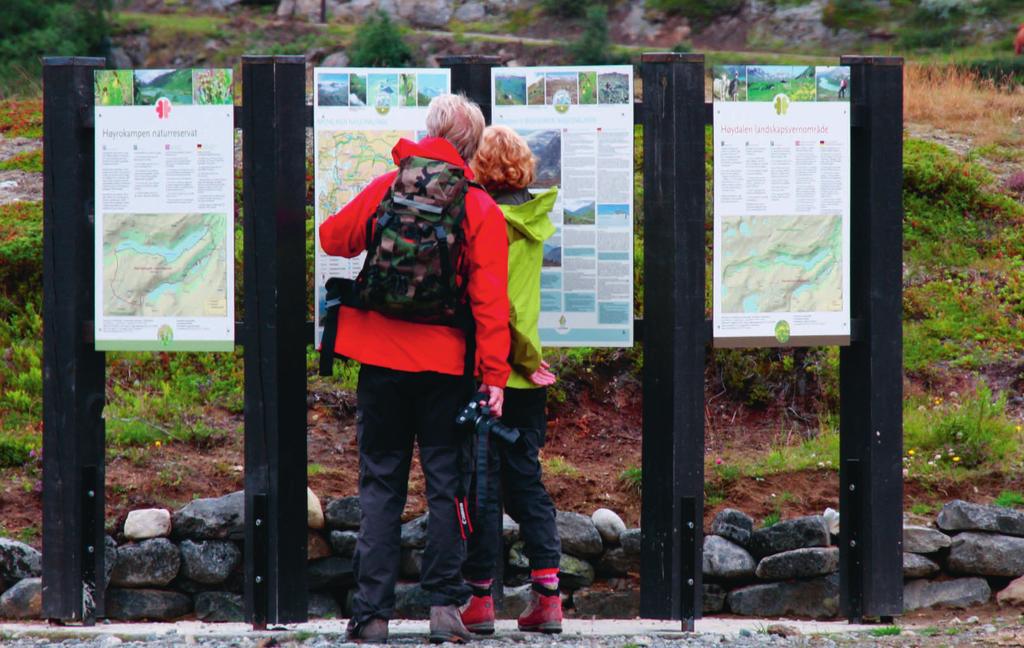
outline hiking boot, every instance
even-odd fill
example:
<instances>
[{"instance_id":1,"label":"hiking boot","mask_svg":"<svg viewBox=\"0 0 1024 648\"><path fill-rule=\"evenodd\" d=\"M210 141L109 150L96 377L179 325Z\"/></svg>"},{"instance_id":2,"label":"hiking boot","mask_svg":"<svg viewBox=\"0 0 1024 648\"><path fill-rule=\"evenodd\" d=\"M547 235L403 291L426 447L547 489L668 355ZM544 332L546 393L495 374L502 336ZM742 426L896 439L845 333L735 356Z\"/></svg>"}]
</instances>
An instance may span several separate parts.
<instances>
[{"instance_id":1,"label":"hiking boot","mask_svg":"<svg viewBox=\"0 0 1024 648\"><path fill-rule=\"evenodd\" d=\"M350 619L346 631L346 638L350 641L361 643L376 643L383 644L388 642L388 624L387 620L379 618L372 618L363 622L358 622L354 619Z\"/></svg>"},{"instance_id":2,"label":"hiking boot","mask_svg":"<svg viewBox=\"0 0 1024 648\"><path fill-rule=\"evenodd\" d=\"M447 642L462 643L472 638L472 635L462 622L458 608L452 604L448 606L431 606L430 613L430 632L429 639L431 643L442 643Z\"/></svg>"},{"instance_id":3,"label":"hiking boot","mask_svg":"<svg viewBox=\"0 0 1024 648\"><path fill-rule=\"evenodd\" d=\"M467 604L460 609L461 619L466 628L472 633L490 635L496 630L494 624L495 618L493 599L491 595L485 595L481 596L473 595Z\"/></svg>"},{"instance_id":4,"label":"hiking boot","mask_svg":"<svg viewBox=\"0 0 1024 648\"><path fill-rule=\"evenodd\" d=\"M556 634L562 632L562 604L560 595L557 591L552 594L543 594L534 589L531 592L531 601L525 612L518 619L518 628L524 632L539 632L547 634Z\"/></svg>"}]
</instances>

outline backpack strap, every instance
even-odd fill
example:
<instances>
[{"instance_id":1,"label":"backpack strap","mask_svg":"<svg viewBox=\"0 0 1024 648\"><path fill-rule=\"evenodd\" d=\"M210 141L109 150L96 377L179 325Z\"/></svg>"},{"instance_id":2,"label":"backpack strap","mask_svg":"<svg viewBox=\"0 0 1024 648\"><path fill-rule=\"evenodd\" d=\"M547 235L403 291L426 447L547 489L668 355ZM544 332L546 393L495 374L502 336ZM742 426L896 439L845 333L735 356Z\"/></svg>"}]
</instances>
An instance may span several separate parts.
<instances>
[{"instance_id":1,"label":"backpack strap","mask_svg":"<svg viewBox=\"0 0 1024 648\"><path fill-rule=\"evenodd\" d=\"M337 334L339 310L342 305L351 306L357 306L357 297L353 280L337 277L330 277L325 284L326 295L325 312L321 319L320 323L323 329L320 352L318 375L322 377L329 377L333 375L333 363L336 356L335 349Z\"/></svg>"}]
</instances>

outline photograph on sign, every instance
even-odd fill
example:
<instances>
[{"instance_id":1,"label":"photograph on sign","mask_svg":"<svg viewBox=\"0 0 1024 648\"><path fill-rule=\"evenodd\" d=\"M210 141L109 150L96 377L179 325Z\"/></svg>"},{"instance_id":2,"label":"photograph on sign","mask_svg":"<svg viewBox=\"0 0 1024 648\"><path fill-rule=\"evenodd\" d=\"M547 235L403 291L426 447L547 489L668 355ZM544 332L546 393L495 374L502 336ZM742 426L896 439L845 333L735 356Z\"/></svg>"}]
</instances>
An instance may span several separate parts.
<instances>
[{"instance_id":1,"label":"photograph on sign","mask_svg":"<svg viewBox=\"0 0 1024 648\"><path fill-rule=\"evenodd\" d=\"M95 117L95 346L97 350L232 351L234 344L234 123L232 69L161 69L157 70L99 70L94 73Z\"/></svg>"},{"instance_id":2,"label":"photograph on sign","mask_svg":"<svg viewBox=\"0 0 1024 648\"><path fill-rule=\"evenodd\" d=\"M633 343L633 179L634 160L633 75L631 66L583 66L563 67L492 68L493 123L512 127L526 140L536 160L535 179L529 190L536 195L556 187L559 193L550 217L556 232L545 241L541 282L540 337L545 346L583 346L628 347Z\"/></svg>"},{"instance_id":3,"label":"photograph on sign","mask_svg":"<svg viewBox=\"0 0 1024 648\"><path fill-rule=\"evenodd\" d=\"M850 327L850 150L849 67L723 65L712 68L712 89L714 100L714 251L713 292L714 344L721 347L773 346L802 346L849 343Z\"/></svg>"},{"instance_id":4,"label":"photograph on sign","mask_svg":"<svg viewBox=\"0 0 1024 648\"><path fill-rule=\"evenodd\" d=\"M417 140L424 136L427 108L434 97L450 92L450 73L447 69L429 68L315 68L314 73L314 159L315 263L314 278L315 342L318 347L322 334L321 319L326 309L326 281L334 277L353 279L360 273L366 253L351 259L327 255L320 246L319 225L339 211L375 178L396 168L391 151L401 138Z\"/></svg>"}]
</instances>

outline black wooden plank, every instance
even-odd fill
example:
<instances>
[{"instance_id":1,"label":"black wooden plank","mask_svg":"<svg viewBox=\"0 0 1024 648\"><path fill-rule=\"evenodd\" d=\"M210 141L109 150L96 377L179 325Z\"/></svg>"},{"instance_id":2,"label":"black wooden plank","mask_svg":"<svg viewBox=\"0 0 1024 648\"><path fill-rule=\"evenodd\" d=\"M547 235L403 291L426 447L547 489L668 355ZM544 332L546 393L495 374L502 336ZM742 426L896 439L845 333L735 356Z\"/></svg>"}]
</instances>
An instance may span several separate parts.
<instances>
[{"instance_id":1,"label":"black wooden plank","mask_svg":"<svg viewBox=\"0 0 1024 648\"><path fill-rule=\"evenodd\" d=\"M255 602L255 576L265 574L266 623L297 623L307 619L306 421L305 322L306 302L305 279L305 65L303 57L243 57L243 154L245 320L245 442L246 546L255 547L257 538L253 509L256 497L265 497L266 564L256 564L256 552L246 552L246 616L255 623L263 601Z\"/></svg>"},{"instance_id":2,"label":"black wooden plank","mask_svg":"<svg viewBox=\"0 0 1024 648\"><path fill-rule=\"evenodd\" d=\"M851 311L853 318L862 320L860 338L840 350L840 510L860 510L859 525L843 523L840 547L841 602L844 614L851 618L894 616L902 613L902 220L902 60L890 57L843 57L842 64L851 66L851 101L863 124L852 132L851 171ZM856 483L850 467L857 465L861 483ZM850 540L856 542L856 551L851 551Z\"/></svg>"},{"instance_id":3,"label":"black wooden plank","mask_svg":"<svg viewBox=\"0 0 1024 648\"><path fill-rule=\"evenodd\" d=\"M461 92L479 105L487 123L491 124L491 97L490 78L491 68L501 66L501 60L499 56L479 55L454 55L438 57L439 66L451 68L451 77L452 91L456 93Z\"/></svg>"},{"instance_id":4,"label":"black wooden plank","mask_svg":"<svg viewBox=\"0 0 1024 648\"><path fill-rule=\"evenodd\" d=\"M86 340L82 325L93 316L93 286L94 230L88 208L93 198L93 138L84 125L84 116L91 114L93 103L93 71L105 65L104 58L44 58L43 75L44 98L43 345L43 592L42 613L45 618L69 622L92 622L84 616L82 586L86 572L103 575L103 552L83 553L89 543L103 548L103 517L104 513L103 460L104 353L95 351ZM83 497L83 467L91 464L96 482L92 499ZM103 612L103 587L94 593L98 614ZM91 533L86 537L86 517L93 519ZM87 516L83 503L87 498L91 505Z\"/></svg>"},{"instance_id":5,"label":"black wooden plank","mask_svg":"<svg viewBox=\"0 0 1024 648\"><path fill-rule=\"evenodd\" d=\"M644 192L646 228L660 234L645 237L645 293L643 394L643 458L641 590L641 613L644 617L680 619L683 614L681 576L684 571L693 574L692 597L695 618L702 613L701 528L695 529L693 547L686 557L681 557L681 497L693 497L693 515L700 521L703 509L703 455L704 451L703 382L707 337L705 314L704 155L705 151L704 56L668 53L642 56L644 99Z\"/></svg>"}]
</instances>

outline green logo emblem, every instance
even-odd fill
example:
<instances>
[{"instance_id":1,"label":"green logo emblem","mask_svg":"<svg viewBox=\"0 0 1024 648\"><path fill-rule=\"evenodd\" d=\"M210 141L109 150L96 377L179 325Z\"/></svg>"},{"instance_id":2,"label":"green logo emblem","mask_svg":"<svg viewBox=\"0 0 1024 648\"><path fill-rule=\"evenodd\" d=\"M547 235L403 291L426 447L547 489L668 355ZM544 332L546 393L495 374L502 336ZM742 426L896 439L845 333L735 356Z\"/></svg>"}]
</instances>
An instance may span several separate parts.
<instances>
[{"instance_id":1,"label":"green logo emblem","mask_svg":"<svg viewBox=\"0 0 1024 648\"><path fill-rule=\"evenodd\" d=\"M552 103L555 109L558 113L563 114L567 112L571 104L571 97L568 91L564 89L560 89L553 94Z\"/></svg>"},{"instance_id":2,"label":"green logo emblem","mask_svg":"<svg viewBox=\"0 0 1024 648\"><path fill-rule=\"evenodd\" d=\"M159 327L157 334L158 339L163 347L169 347L173 339L173 330L169 325L165 324Z\"/></svg>"},{"instance_id":3,"label":"green logo emblem","mask_svg":"<svg viewBox=\"0 0 1024 648\"><path fill-rule=\"evenodd\" d=\"M780 320L775 326L775 336L778 341L783 344L787 343L790 339L790 326L788 322L784 320Z\"/></svg>"}]
</instances>

